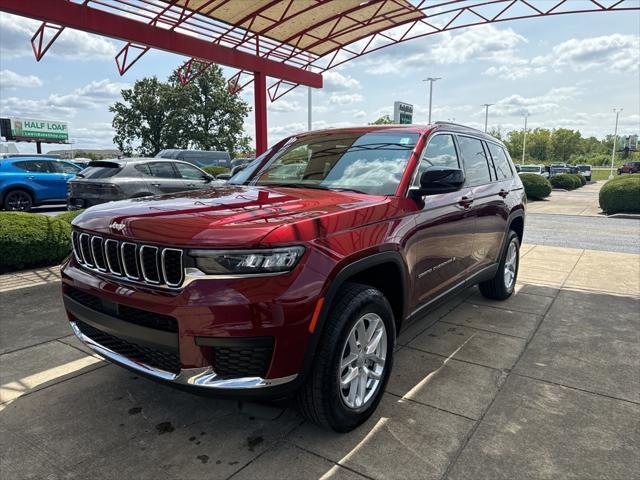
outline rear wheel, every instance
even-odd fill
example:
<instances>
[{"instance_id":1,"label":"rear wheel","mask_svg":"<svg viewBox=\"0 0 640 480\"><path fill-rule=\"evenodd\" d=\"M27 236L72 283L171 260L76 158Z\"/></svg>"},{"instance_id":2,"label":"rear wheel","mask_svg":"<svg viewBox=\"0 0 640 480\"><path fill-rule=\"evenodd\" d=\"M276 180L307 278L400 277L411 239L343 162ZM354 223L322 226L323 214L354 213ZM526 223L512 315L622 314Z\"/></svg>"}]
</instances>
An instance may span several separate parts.
<instances>
[{"instance_id":1,"label":"rear wheel","mask_svg":"<svg viewBox=\"0 0 640 480\"><path fill-rule=\"evenodd\" d=\"M27 192L23 190L12 190L5 195L4 201L3 205L5 210L12 211L28 211L32 208L33 204L33 200L31 195Z\"/></svg>"},{"instance_id":2,"label":"rear wheel","mask_svg":"<svg viewBox=\"0 0 640 480\"><path fill-rule=\"evenodd\" d=\"M391 308L383 294L375 288L358 284L347 284L330 312L316 356L316 360L308 379L298 395L300 410L306 418L322 426L340 432L349 431L361 424L372 414L381 399L392 366L395 341L395 325Z\"/></svg>"},{"instance_id":3,"label":"rear wheel","mask_svg":"<svg viewBox=\"0 0 640 480\"><path fill-rule=\"evenodd\" d=\"M519 264L519 251L520 245L518 235L511 229L508 235L506 247L502 255L497 272L492 279L479 284L480 293L487 298L498 300L504 300L511 296L515 288Z\"/></svg>"}]
</instances>

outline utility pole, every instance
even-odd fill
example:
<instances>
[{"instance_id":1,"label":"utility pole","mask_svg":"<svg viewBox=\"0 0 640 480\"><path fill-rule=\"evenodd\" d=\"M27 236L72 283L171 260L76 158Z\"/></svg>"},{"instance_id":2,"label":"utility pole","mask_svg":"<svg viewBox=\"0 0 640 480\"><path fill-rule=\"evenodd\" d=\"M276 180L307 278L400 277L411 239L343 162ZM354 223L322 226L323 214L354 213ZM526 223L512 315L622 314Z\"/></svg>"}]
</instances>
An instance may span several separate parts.
<instances>
[{"instance_id":1,"label":"utility pole","mask_svg":"<svg viewBox=\"0 0 640 480\"><path fill-rule=\"evenodd\" d=\"M431 124L432 114L432 109L433 87L433 83L436 81L441 79L441 77L430 77L428 78L423 80L423 82L429 82L429 92L428 113L428 124Z\"/></svg>"},{"instance_id":2,"label":"utility pole","mask_svg":"<svg viewBox=\"0 0 640 480\"><path fill-rule=\"evenodd\" d=\"M312 88L308 86L308 131L312 131Z\"/></svg>"},{"instance_id":3,"label":"utility pole","mask_svg":"<svg viewBox=\"0 0 640 480\"><path fill-rule=\"evenodd\" d=\"M528 112L524 114L524 131L523 142L522 161L522 165L526 164L525 163L526 142L527 128L527 126Z\"/></svg>"},{"instance_id":4,"label":"utility pole","mask_svg":"<svg viewBox=\"0 0 640 480\"><path fill-rule=\"evenodd\" d=\"M614 135L612 152L611 167L609 179L610 180L614 178L613 173L615 157L617 137L617 132L619 116L620 112L622 112L622 108L618 109L614 108L613 111L616 115Z\"/></svg>"},{"instance_id":5,"label":"utility pole","mask_svg":"<svg viewBox=\"0 0 640 480\"><path fill-rule=\"evenodd\" d=\"M488 129L488 117L489 107L493 105L494 104L490 104L486 103L486 104L481 105L485 107L485 123L484 132L486 133Z\"/></svg>"}]
</instances>

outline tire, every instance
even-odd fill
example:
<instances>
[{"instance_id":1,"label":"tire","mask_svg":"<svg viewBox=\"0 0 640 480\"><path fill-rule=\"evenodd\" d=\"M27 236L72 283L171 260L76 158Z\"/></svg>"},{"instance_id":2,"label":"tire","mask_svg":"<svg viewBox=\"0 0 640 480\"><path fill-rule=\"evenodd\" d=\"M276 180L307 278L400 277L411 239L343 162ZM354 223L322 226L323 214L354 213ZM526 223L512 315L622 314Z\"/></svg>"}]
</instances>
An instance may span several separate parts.
<instances>
[{"instance_id":1,"label":"tire","mask_svg":"<svg viewBox=\"0 0 640 480\"><path fill-rule=\"evenodd\" d=\"M519 239L515 231L509 230L506 244L500 260L498 269L494 277L490 280L479 283L479 289L482 295L487 298L497 300L504 300L510 297L514 290L517 278L519 263L519 256L520 244ZM511 270L511 275L507 275L507 269ZM511 256L515 253L515 257Z\"/></svg>"},{"instance_id":2,"label":"tire","mask_svg":"<svg viewBox=\"0 0 640 480\"><path fill-rule=\"evenodd\" d=\"M307 419L323 427L339 432L347 432L357 427L367 420L375 410L382 397L392 367L396 333L393 313L388 301L382 293L373 287L348 282L341 288L341 293L332 306L317 350L314 364L306 382L298 393L298 405L301 412ZM380 337L375 353L385 354L382 367L374 360L366 360L366 349L351 351L351 341L360 342L358 325L362 322L366 337L369 328L373 329L372 338ZM347 379L347 373L356 375L355 379L341 388L341 378ZM364 391L362 395L357 394L362 391L362 378L364 377ZM384 335L377 332L384 328ZM339 368L348 361L348 366ZM372 376L367 376L367 372L373 372Z\"/></svg>"},{"instance_id":3,"label":"tire","mask_svg":"<svg viewBox=\"0 0 640 480\"><path fill-rule=\"evenodd\" d=\"M30 193L24 190L20 189L16 189L8 192L5 195L3 203L3 208L8 211L29 211L33 206L33 198Z\"/></svg>"}]
</instances>

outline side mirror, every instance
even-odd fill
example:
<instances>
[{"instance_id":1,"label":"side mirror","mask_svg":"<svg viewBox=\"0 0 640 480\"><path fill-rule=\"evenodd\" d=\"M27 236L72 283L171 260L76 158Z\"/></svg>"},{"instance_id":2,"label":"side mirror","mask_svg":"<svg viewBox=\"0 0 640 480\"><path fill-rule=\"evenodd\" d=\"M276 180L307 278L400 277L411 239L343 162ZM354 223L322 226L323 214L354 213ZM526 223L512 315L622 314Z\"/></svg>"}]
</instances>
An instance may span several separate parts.
<instances>
[{"instance_id":1,"label":"side mirror","mask_svg":"<svg viewBox=\"0 0 640 480\"><path fill-rule=\"evenodd\" d=\"M215 177L209 174L206 174L205 181L207 183L209 183L216 179L215 178Z\"/></svg>"},{"instance_id":2,"label":"side mirror","mask_svg":"<svg viewBox=\"0 0 640 480\"><path fill-rule=\"evenodd\" d=\"M515 166L516 172L520 173L521 171L521 166L519 164L515 164Z\"/></svg>"},{"instance_id":3,"label":"side mirror","mask_svg":"<svg viewBox=\"0 0 640 480\"><path fill-rule=\"evenodd\" d=\"M420 188L412 190L416 196L420 197L430 195L453 192L459 190L464 185L465 177L463 170L445 167L441 167L433 166L424 171L420 178Z\"/></svg>"},{"instance_id":4,"label":"side mirror","mask_svg":"<svg viewBox=\"0 0 640 480\"><path fill-rule=\"evenodd\" d=\"M244 165L238 165L232 168L230 174L232 176L244 169L245 169L246 165L247 164L242 164Z\"/></svg>"}]
</instances>

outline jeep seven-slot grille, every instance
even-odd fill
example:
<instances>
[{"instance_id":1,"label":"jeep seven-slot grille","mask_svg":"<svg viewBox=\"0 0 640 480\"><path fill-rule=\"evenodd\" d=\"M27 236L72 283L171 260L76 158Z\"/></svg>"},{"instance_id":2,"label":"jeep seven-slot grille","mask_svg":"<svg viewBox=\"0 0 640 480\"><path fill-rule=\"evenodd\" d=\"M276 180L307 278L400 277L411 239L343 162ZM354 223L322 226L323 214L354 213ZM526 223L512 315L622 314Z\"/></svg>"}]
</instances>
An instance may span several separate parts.
<instances>
[{"instance_id":1,"label":"jeep seven-slot grille","mask_svg":"<svg viewBox=\"0 0 640 480\"><path fill-rule=\"evenodd\" d=\"M117 303L115 304L115 308L109 309L105 308L102 300L98 297L89 293L70 286L66 286L65 291L66 295L80 304L98 312L113 316L121 320L138 325L158 330L174 333L178 333L178 326L177 321L174 317L143 310Z\"/></svg>"},{"instance_id":2,"label":"jeep seven-slot grille","mask_svg":"<svg viewBox=\"0 0 640 480\"><path fill-rule=\"evenodd\" d=\"M162 286L174 288L180 287L184 279L183 250L141 244L113 239L74 230L72 234L73 249L76 260L85 267L103 273L129 280L155 286Z\"/></svg>"},{"instance_id":3,"label":"jeep seven-slot grille","mask_svg":"<svg viewBox=\"0 0 640 480\"><path fill-rule=\"evenodd\" d=\"M104 332L96 328L76 319L76 325L83 334L102 346L129 359L133 360L170 373L179 374L181 368L179 354L175 353L154 349L129 342Z\"/></svg>"}]
</instances>

